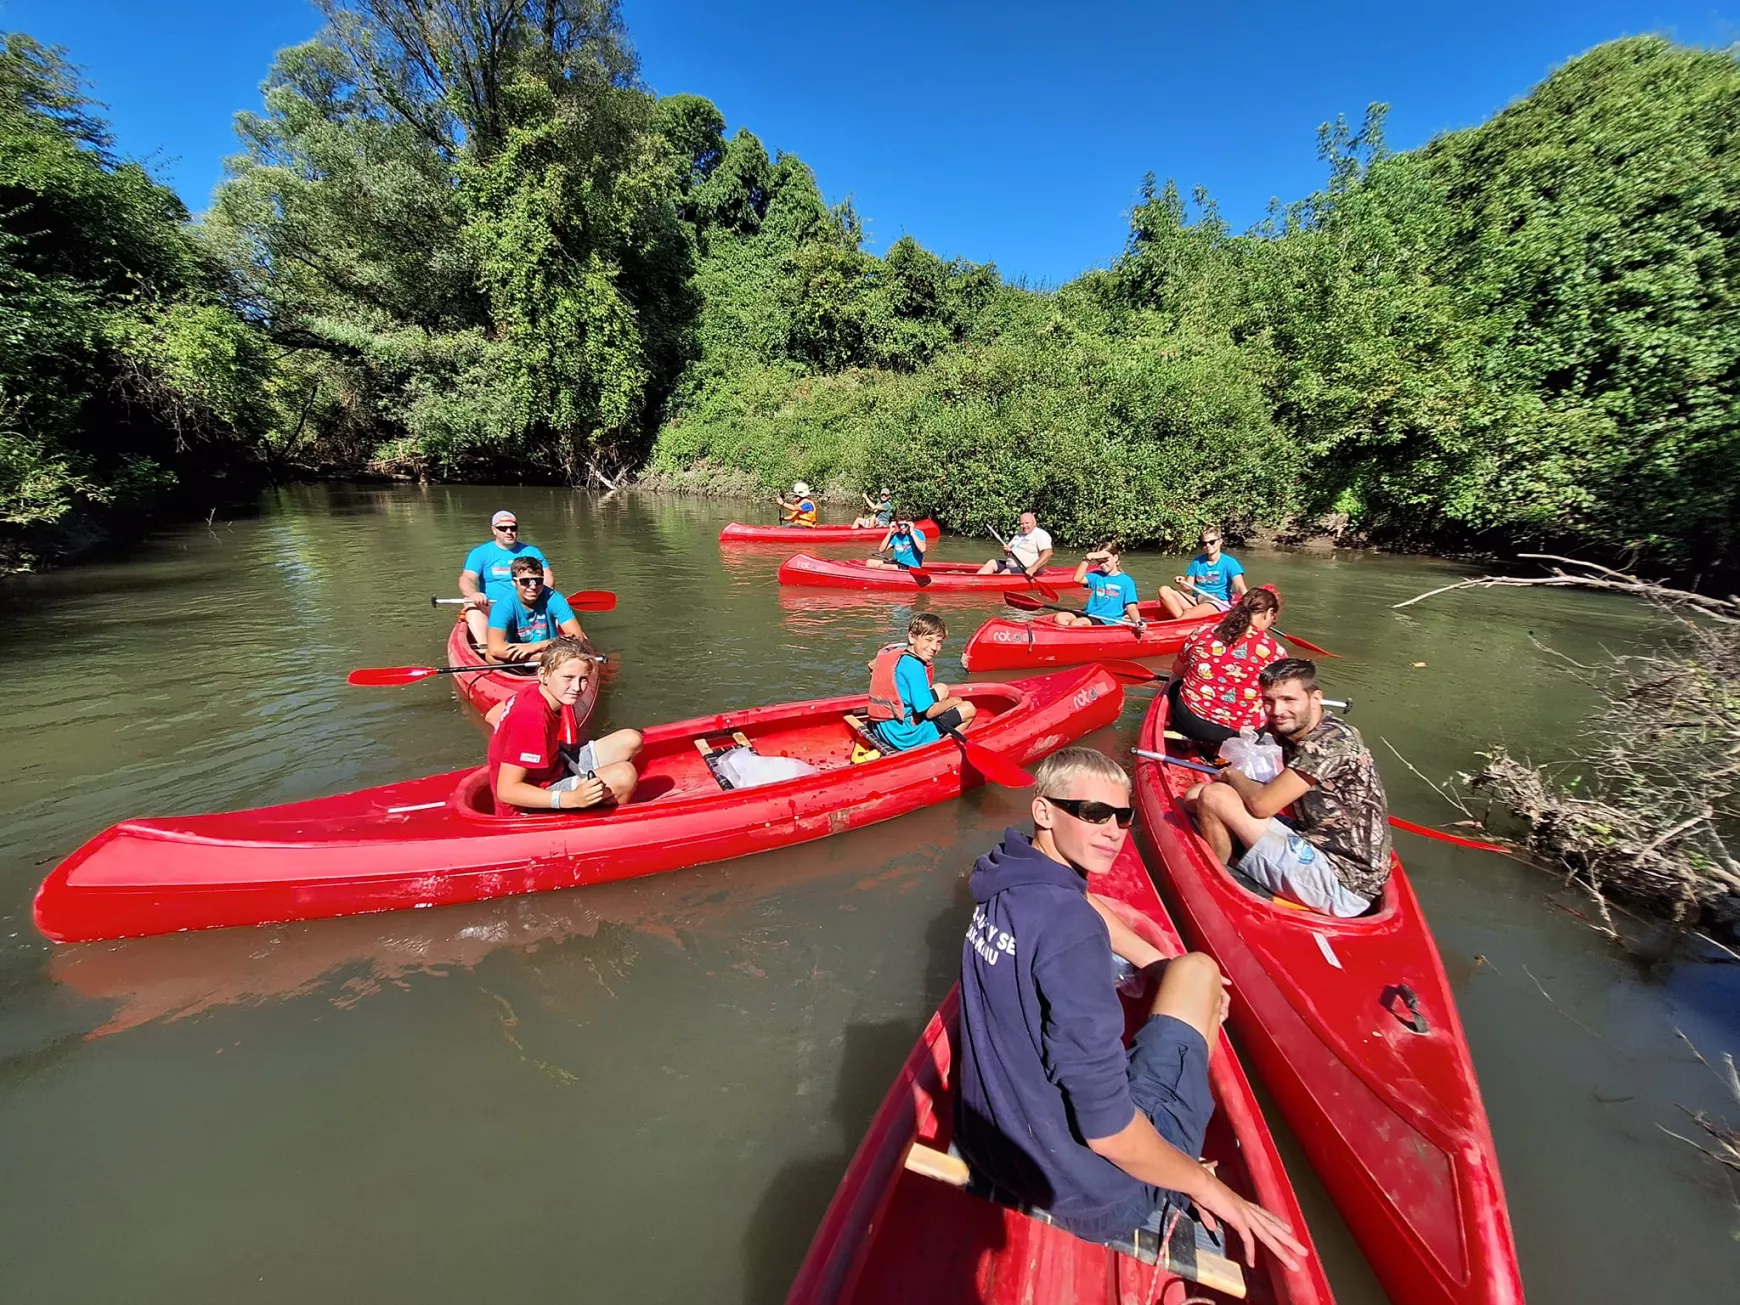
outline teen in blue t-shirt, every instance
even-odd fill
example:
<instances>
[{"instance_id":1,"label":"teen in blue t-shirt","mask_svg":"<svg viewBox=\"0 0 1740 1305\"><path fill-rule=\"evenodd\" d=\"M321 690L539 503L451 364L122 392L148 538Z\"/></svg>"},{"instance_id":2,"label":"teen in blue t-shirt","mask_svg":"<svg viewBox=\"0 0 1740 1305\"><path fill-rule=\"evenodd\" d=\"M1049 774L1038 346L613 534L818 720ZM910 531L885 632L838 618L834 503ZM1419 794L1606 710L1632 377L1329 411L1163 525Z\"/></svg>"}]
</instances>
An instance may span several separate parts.
<instances>
[{"instance_id":1,"label":"teen in blue t-shirt","mask_svg":"<svg viewBox=\"0 0 1740 1305\"><path fill-rule=\"evenodd\" d=\"M870 728L888 751L904 751L937 741L945 733L964 728L977 716L975 704L953 696L947 685L932 683L928 671L946 638L946 625L934 613L918 612L909 620L906 646L890 645L871 663ZM905 719L877 718L888 711L891 703L898 703Z\"/></svg>"},{"instance_id":2,"label":"teen in blue t-shirt","mask_svg":"<svg viewBox=\"0 0 1740 1305\"><path fill-rule=\"evenodd\" d=\"M1211 527L1202 531L1200 541L1203 551L1191 560L1184 575L1175 577L1178 589L1166 585L1160 589L1159 598L1172 618L1208 616L1223 612L1248 589L1244 568L1237 560L1221 553L1221 532Z\"/></svg>"},{"instance_id":3,"label":"teen in blue t-shirt","mask_svg":"<svg viewBox=\"0 0 1740 1305\"><path fill-rule=\"evenodd\" d=\"M579 623L566 599L558 593L544 587L540 564L529 557L515 562L513 580L517 593L492 605L489 616L487 646L490 659L498 662L527 660L559 636L584 638Z\"/></svg>"},{"instance_id":4,"label":"teen in blue t-shirt","mask_svg":"<svg viewBox=\"0 0 1740 1305\"><path fill-rule=\"evenodd\" d=\"M922 568L928 543L925 533L910 522L903 520L890 525L879 546L879 553L887 552L889 558L875 555L866 560L871 567L887 568L893 566L905 569Z\"/></svg>"},{"instance_id":5,"label":"teen in blue t-shirt","mask_svg":"<svg viewBox=\"0 0 1740 1305\"><path fill-rule=\"evenodd\" d=\"M1059 612L1054 619L1057 624L1065 626L1085 626L1125 620L1140 622L1138 590L1133 579L1121 570L1121 547L1116 540L1108 540L1097 550L1086 555L1075 571L1075 582L1088 590L1089 598L1081 613Z\"/></svg>"}]
</instances>

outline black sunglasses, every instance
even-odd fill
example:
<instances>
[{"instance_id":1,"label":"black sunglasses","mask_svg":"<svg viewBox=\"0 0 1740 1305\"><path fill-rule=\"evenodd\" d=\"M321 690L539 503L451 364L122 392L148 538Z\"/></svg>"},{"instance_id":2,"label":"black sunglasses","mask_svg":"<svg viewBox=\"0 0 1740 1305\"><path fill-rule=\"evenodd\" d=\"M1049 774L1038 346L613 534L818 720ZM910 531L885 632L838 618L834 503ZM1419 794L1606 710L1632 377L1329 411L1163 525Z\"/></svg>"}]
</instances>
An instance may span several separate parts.
<instances>
[{"instance_id":1,"label":"black sunglasses","mask_svg":"<svg viewBox=\"0 0 1740 1305\"><path fill-rule=\"evenodd\" d=\"M1090 824L1101 825L1114 818L1119 828L1128 829L1134 821L1134 807L1124 806L1120 807L1093 800L1067 799L1043 795L1045 800L1074 818Z\"/></svg>"},{"instance_id":2,"label":"black sunglasses","mask_svg":"<svg viewBox=\"0 0 1740 1305\"><path fill-rule=\"evenodd\" d=\"M493 528L499 532L513 532L517 533L517 525L499 525Z\"/></svg>"}]
</instances>

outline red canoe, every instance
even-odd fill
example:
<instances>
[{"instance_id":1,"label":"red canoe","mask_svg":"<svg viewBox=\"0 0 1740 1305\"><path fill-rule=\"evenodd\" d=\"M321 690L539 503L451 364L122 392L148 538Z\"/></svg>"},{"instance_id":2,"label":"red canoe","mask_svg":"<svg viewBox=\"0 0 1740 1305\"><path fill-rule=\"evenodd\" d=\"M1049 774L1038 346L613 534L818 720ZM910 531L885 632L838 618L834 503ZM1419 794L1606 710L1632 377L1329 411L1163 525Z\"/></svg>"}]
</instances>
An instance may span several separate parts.
<instances>
[{"instance_id":1,"label":"red canoe","mask_svg":"<svg viewBox=\"0 0 1740 1305\"><path fill-rule=\"evenodd\" d=\"M720 531L720 544L762 544L807 545L812 543L863 544L874 547L887 531L887 527L856 528L849 525L820 525L813 527L789 527L731 522ZM929 518L913 522L915 526L925 534L927 541L934 543L940 533L937 523Z\"/></svg>"},{"instance_id":2,"label":"red canoe","mask_svg":"<svg viewBox=\"0 0 1740 1305\"><path fill-rule=\"evenodd\" d=\"M1169 903L1190 943L1214 955L1233 984L1233 1029L1391 1299L1411 1305L1513 1305L1524 1300L1516 1252L1491 1132L1460 1020L1435 943L1399 859L1377 914L1344 920L1274 905L1236 884L1198 835L1176 800L1200 775L1143 759L1136 767L1138 826ZM1143 750L1162 751L1167 699L1157 697L1140 733Z\"/></svg>"},{"instance_id":3,"label":"red canoe","mask_svg":"<svg viewBox=\"0 0 1740 1305\"><path fill-rule=\"evenodd\" d=\"M820 1225L788 1298L788 1305L899 1302L903 1305L1090 1305L1231 1299L1222 1294L987 1201L904 1166L913 1144L946 1152L955 1119L951 1075L959 1040L957 987L933 1017L870 1125ZM1284 1219L1309 1248L1309 1231L1249 1084L1224 1033L1210 1062L1217 1109L1203 1147L1223 1181ZM1130 909L1120 912L1138 933L1170 955L1183 950L1131 839L1107 874L1089 881L1094 891ZM1332 1301L1316 1252L1298 1270L1288 1271L1259 1246L1257 1267L1245 1270L1249 1300L1305 1305Z\"/></svg>"},{"instance_id":4,"label":"red canoe","mask_svg":"<svg viewBox=\"0 0 1740 1305\"><path fill-rule=\"evenodd\" d=\"M49 874L35 897L36 925L53 941L75 941L347 915L469 901L637 877L774 848L845 831L956 796L983 781L952 739L857 766L849 763L856 739L843 717L866 706L863 695L754 708L647 729L639 785L628 805L591 811L495 814L484 769L458 771L332 797L234 813L125 821L92 839ZM960 690L980 707L969 736L1017 764L1038 757L1117 718L1123 691L1102 668L1087 669L1009 683L971 684ZM746 790L722 791L696 747L697 739L728 743L738 731L765 754L801 757L821 773Z\"/></svg>"},{"instance_id":5,"label":"red canoe","mask_svg":"<svg viewBox=\"0 0 1740 1305\"><path fill-rule=\"evenodd\" d=\"M800 553L784 561L777 574L781 585L918 592L999 592L1032 587L1028 579L1017 574L977 575L980 564L939 562L925 564L928 580L921 582L904 569L890 567L874 568L859 560L827 560ZM1046 568L1038 577L1054 586L1072 584L1074 568Z\"/></svg>"},{"instance_id":6,"label":"red canoe","mask_svg":"<svg viewBox=\"0 0 1740 1305\"><path fill-rule=\"evenodd\" d=\"M535 673L497 669L452 675L457 693L481 713L485 713L535 682ZM466 622L462 618L456 622L448 642L447 654L449 666L488 666L472 643ZM583 730L597 706L600 676L596 672L589 677L575 708L575 716Z\"/></svg>"},{"instance_id":7,"label":"red canoe","mask_svg":"<svg viewBox=\"0 0 1740 1305\"><path fill-rule=\"evenodd\" d=\"M1127 625L1058 626L1049 613L1036 615L1031 621L999 617L987 621L970 637L961 655L962 666L970 671L1038 668L1076 664L1103 659L1149 658L1176 655L1187 637L1206 622L1201 617L1171 620L1160 602L1139 603L1140 614L1149 623L1143 632Z\"/></svg>"}]
</instances>

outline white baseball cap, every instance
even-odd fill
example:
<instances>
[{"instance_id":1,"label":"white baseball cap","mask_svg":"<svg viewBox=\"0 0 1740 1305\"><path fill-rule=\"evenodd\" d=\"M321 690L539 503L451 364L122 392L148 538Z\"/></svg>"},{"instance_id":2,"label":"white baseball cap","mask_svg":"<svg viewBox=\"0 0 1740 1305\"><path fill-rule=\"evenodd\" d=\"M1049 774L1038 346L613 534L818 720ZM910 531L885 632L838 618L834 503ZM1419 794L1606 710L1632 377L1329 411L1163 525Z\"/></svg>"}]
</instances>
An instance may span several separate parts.
<instances>
[{"instance_id":1,"label":"white baseball cap","mask_svg":"<svg viewBox=\"0 0 1740 1305\"><path fill-rule=\"evenodd\" d=\"M513 512L506 510L501 510L494 513L491 519L491 528L505 524L517 524L517 518Z\"/></svg>"},{"instance_id":2,"label":"white baseball cap","mask_svg":"<svg viewBox=\"0 0 1740 1305\"><path fill-rule=\"evenodd\" d=\"M802 481L795 481L793 487L794 492L800 495L808 495L811 491L809 485Z\"/></svg>"}]
</instances>

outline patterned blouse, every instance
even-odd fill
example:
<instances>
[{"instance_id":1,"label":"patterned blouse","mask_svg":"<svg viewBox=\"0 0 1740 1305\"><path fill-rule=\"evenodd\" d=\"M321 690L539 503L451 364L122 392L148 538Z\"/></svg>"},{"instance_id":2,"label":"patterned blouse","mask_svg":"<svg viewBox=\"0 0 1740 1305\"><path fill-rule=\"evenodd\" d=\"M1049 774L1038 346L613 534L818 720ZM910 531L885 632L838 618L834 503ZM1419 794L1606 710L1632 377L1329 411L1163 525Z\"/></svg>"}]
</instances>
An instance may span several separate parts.
<instances>
[{"instance_id":1,"label":"patterned blouse","mask_svg":"<svg viewBox=\"0 0 1740 1305\"><path fill-rule=\"evenodd\" d=\"M1182 648L1186 668L1180 690L1185 706L1200 719L1237 731L1248 725L1261 730L1266 714L1257 677L1269 664L1290 655L1277 638L1251 629L1229 646L1215 636L1216 625L1208 625L1191 635Z\"/></svg>"}]
</instances>

